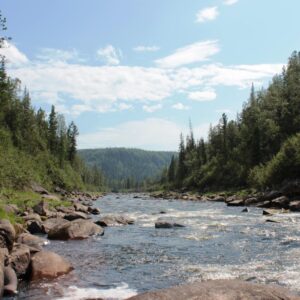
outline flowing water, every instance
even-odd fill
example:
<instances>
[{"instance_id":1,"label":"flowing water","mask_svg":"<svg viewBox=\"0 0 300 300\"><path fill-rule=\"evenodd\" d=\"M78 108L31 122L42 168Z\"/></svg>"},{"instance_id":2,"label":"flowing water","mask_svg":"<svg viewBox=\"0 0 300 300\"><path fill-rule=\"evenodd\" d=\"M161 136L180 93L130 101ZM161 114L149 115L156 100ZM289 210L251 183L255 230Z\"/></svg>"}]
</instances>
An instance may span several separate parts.
<instances>
[{"instance_id":1,"label":"flowing water","mask_svg":"<svg viewBox=\"0 0 300 300\"><path fill-rule=\"evenodd\" d=\"M228 207L223 203L168 200L153 199L146 195L136 198L131 194L110 194L95 202L95 206L101 208L102 214L124 214L136 220L135 225L105 228L105 235L82 241L51 241L46 249L54 251L71 261L75 269L72 273L52 281L45 281L22 287L19 296L14 299L48 300L52 299L69 300L98 298L109 299L124 299L140 292L167 287L182 283L200 280L238 278L245 280L263 283L274 283L286 286L290 289L300 293L300 214L281 214L270 217L263 217L261 209L253 208L247 213L241 213L242 207ZM155 229L154 224L159 217L171 218L187 227L170 229ZM281 223L267 223L266 218L278 219ZM167 212L162 216L161 211Z\"/></svg>"}]
</instances>

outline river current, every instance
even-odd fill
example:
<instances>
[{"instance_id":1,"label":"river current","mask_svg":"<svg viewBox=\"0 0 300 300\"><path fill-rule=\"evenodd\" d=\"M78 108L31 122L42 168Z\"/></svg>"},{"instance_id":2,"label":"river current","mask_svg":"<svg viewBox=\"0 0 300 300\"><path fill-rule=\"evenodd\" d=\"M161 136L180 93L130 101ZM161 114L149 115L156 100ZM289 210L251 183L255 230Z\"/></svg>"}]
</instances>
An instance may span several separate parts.
<instances>
[{"instance_id":1,"label":"river current","mask_svg":"<svg viewBox=\"0 0 300 300\"><path fill-rule=\"evenodd\" d=\"M114 214L123 214L136 220L134 225L105 228L105 235L82 241L52 241L45 248L63 256L73 264L75 270L69 274L52 281L44 281L22 286L19 295L13 299L48 300L52 299L67 300L91 299L120 300L145 291L173 286L177 284L212 279L239 279L262 283L273 283L285 286L292 290L300 293L300 214L292 213L284 213L273 216L262 216L262 209L250 208L248 213L242 212L242 207L228 207L223 203L155 199L145 195L139 195L137 199L131 194L110 194L94 202L95 206L101 209L101 215ZM155 221L160 217L173 219L178 223L184 224L185 228L163 229L154 229ZM266 219L278 220L280 223L266 222Z\"/></svg>"}]
</instances>

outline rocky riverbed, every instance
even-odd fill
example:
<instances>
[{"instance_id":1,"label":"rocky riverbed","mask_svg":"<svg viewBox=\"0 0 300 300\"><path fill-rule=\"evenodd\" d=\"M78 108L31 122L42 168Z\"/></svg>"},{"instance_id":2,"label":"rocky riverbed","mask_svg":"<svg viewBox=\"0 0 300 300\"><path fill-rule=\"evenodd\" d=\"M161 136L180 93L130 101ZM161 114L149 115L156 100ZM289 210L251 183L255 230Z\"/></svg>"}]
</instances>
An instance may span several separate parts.
<instances>
[{"instance_id":1,"label":"rocky riverbed","mask_svg":"<svg viewBox=\"0 0 300 300\"><path fill-rule=\"evenodd\" d=\"M142 194L110 194L103 197L93 197L87 194L75 193L68 195L73 206L50 208L43 199L32 211L22 213L26 228L20 227L13 228L5 221L0 223L3 253L3 269L6 273L6 293L13 293L17 290L15 273L19 279L18 294L14 299L48 300L53 299L125 299L136 294L170 287L178 284L191 283L197 285L191 290L207 292L214 286L221 291L222 285L218 288L216 282L204 287L196 282L223 279L239 279L243 282L230 281L226 283L228 296L242 288L249 295L257 288L251 283L274 284L283 286L296 294L300 292L300 273L296 258L300 253L300 217L298 213L276 210L265 210L265 215L262 208L251 206L246 210L236 206L227 206L225 202L206 200L177 201L174 197L167 200ZM278 288L278 295L286 295L281 299L291 299L288 291ZM139 296L135 299L157 299L151 293ZM163 290L161 296L172 294L172 290ZM269 293L268 287L263 286L262 291ZM181 293L186 289L182 286ZM250 284L244 286L245 281ZM30 230L33 235L26 231Z\"/></svg>"}]
</instances>

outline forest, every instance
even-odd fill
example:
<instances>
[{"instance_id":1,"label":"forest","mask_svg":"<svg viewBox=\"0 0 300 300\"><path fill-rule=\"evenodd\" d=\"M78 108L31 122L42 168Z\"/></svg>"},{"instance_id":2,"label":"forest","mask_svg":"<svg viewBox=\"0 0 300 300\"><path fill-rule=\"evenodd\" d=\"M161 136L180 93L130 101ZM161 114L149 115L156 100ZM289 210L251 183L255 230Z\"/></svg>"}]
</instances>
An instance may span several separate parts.
<instances>
[{"instance_id":1,"label":"forest","mask_svg":"<svg viewBox=\"0 0 300 300\"><path fill-rule=\"evenodd\" d=\"M250 96L235 120L228 120L227 114L223 114L216 126L211 126L207 139L196 140L193 133L192 125L190 123L190 132L185 139L181 134L178 157L173 157L169 166L162 175L161 182L169 189L175 188L180 189L194 189L202 191L210 191L245 188L249 187L264 190L279 186L288 180L295 180L300 178L300 52L293 52L281 73L274 76L268 88L256 91L252 84Z\"/></svg>"},{"instance_id":2,"label":"forest","mask_svg":"<svg viewBox=\"0 0 300 300\"><path fill-rule=\"evenodd\" d=\"M144 190L146 189L159 179L162 170L169 165L172 157L175 153L174 152L160 151L147 151L139 149L117 148L106 148L104 149L87 149L78 151L79 156L90 166L96 166L101 169L106 179L107 185L114 190L127 190L131 189L138 190Z\"/></svg>"}]
</instances>

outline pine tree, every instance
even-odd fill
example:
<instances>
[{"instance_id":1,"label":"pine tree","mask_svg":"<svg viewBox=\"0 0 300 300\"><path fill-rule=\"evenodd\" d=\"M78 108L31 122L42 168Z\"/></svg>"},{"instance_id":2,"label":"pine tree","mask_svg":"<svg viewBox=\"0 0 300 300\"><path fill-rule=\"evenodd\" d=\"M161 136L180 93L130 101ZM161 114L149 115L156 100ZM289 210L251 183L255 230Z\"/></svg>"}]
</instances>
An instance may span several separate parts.
<instances>
[{"instance_id":1,"label":"pine tree","mask_svg":"<svg viewBox=\"0 0 300 300\"><path fill-rule=\"evenodd\" d=\"M51 152L51 153L55 154L58 153L58 138L57 134L58 126L57 116L56 114L54 105L52 105L51 110L51 112L49 116L49 123L48 138L49 148Z\"/></svg>"},{"instance_id":2,"label":"pine tree","mask_svg":"<svg viewBox=\"0 0 300 300\"><path fill-rule=\"evenodd\" d=\"M67 132L68 142L68 157L69 161L73 163L75 160L76 155L77 151L77 137L79 134L77 127L74 122L70 122L72 123L70 124Z\"/></svg>"}]
</instances>

